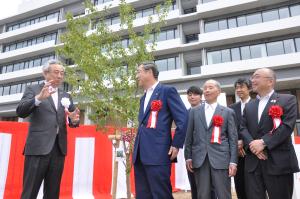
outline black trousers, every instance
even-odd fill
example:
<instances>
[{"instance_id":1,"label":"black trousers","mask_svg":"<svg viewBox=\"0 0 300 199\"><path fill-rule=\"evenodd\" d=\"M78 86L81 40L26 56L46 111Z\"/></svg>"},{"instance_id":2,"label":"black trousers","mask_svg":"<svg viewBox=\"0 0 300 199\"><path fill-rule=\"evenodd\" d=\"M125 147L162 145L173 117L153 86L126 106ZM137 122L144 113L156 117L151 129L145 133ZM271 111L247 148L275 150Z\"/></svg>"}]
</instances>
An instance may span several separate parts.
<instances>
[{"instance_id":1,"label":"black trousers","mask_svg":"<svg viewBox=\"0 0 300 199\"><path fill-rule=\"evenodd\" d=\"M33 199L37 198L38 193L43 180L44 180L44 184L43 197L45 199L59 199L60 184L64 165L65 156L61 152L58 145L58 136L53 147L53 148L49 154L45 155L26 155L25 158L23 180L23 188L22 192L21 199Z\"/></svg>"},{"instance_id":2,"label":"black trousers","mask_svg":"<svg viewBox=\"0 0 300 199\"><path fill-rule=\"evenodd\" d=\"M244 172L245 158L243 157L239 157L238 161L237 172L235 178L234 176L235 187L238 199L247 199L246 196L245 183Z\"/></svg>"},{"instance_id":3,"label":"black trousers","mask_svg":"<svg viewBox=\"0 0 300 199\"><path fill-rule=\"evenodd\" d=\"M249 172L245 171L245 177L246 181L245 181L247 197L249 199L266 199L266 191L268 194L269 199L292 199L294 181L293 183L293 173L281 175L269 175L267 169L266 164L268 164L264 161L260 161L257 167L254 171L255 172Z\"/></svg>"},{"instance_id":4,"label":"black trousers","mask_svg":"<svg viewBox=\"0 0 300 199\"><path fill-rule=\"evenodd\" d=\"M197 188L194 175L193 173L187 170L188 177L191 189L191 191L192 199L197 199Z\"/></svg>"}]
</instances>

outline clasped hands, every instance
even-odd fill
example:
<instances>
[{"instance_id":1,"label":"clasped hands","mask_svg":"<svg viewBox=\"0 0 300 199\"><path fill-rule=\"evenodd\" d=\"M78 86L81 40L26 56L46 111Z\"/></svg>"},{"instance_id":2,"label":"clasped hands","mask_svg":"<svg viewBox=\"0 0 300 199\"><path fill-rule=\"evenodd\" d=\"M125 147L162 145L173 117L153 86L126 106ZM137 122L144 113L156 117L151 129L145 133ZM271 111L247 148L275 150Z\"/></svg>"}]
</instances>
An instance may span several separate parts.
<instances>
[{"instance_id":1,"label":"clasped hands","mask_svg":"<svg viewBox=\"0 0 300 199\"><path fill-rule=\"evenodd\" d=\"M267 157L263 150L264 150L265 146L265 144L263 140L261 139L256 139L258 140L254 140L250 142L249 147L252 153L256 155L259 159L264 160L268 159L267 158Z\"/></svg>"}]
</instances>

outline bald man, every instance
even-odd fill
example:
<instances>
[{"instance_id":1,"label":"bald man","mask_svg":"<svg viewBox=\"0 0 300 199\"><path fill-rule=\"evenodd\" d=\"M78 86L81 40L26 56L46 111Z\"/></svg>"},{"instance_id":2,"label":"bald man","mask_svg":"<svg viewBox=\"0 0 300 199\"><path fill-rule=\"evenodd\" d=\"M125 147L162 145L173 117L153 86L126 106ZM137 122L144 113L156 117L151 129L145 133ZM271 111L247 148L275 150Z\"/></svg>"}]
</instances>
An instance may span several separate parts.
<instances>
[{"instance_id":1,"label":"bald man","mask_svg":"<svg viewBox=\"0 0 300 199\"><path fill-rule=\"evenodd\" d=\"M232 109L222 106L217 103L217 99L221 91L219 82L213 80L209 80L205 82L203 89L206 103L191 109L189 115L188 128L185 143L185 152L186 165L189 171L194 173L197 189L197 199L206 199L211 198L211 186L214 185L214 190L217 195L218 199L231 199L231 188L230 177L236 175L237 165L237 131L234 116L234 112Z\"/></svg>"},{"instance_id":2,"label":"bald man","mask_svg":"<svg viewBox=\"0 0 300 199\"><path fill-rule=\"evenodd\" d=\"M245 180L247 199L266 199L266 191L270 199L291 199L293 191L293 173L299 172L298 162L291 139L291 134L294 128L297 116L297 104L295 96L286 94L279 94L274 91L274 87L276 82L276 76L273 70L267 68L263 68L255 71L251 78L253 91L257 93L257 99L251 101L245 105L243 117L241 123L240 135L242 136L247 153L245 157ZM276 109L282 110L282 114L278 114L275 118L275 114L269 114Z\"/></svg>"}]
</instances>

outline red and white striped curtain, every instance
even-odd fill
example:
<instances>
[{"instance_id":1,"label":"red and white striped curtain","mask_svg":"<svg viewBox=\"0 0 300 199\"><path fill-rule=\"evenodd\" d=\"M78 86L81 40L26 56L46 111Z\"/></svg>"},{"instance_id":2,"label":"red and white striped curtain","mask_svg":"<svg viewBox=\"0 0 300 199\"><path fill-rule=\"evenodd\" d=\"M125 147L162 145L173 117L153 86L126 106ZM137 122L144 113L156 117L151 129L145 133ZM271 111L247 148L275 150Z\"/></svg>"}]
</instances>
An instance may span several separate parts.
<instances>
[{"instance_id":1,"label":"red and white striped curtain","mask_svg":"<svg viewBox=\"0 0 300 199\"><path fill-rule=\"evenodd\" d=\"M78 128L72 129L68 129L68 154L66 157L64 172L62 178L60 199L106 199L111 198L112 172L113 164L113 148L111 143L107 136L110 132L105 134L96 130L94 126L81 126ZM28 123L6 122L0 122L0 199L19 199L21 194L22 186L24 156L22 154L27 134L28 127ZM172 166L172 172L171 179L173 190L181 189L182 190L189 190L190 188L186 172L185 163L182 150L180 150L178 158L178 163ZM117 190L117 198L126 198L125 172L124 165L119 163ZM300 172L295 174L294 199L300 199ZM299 161L300 159L300 137L295 137L295 147ZM134 191L133 172L131 176L132 182L132 194ZM42 191L40 191L38 198L42 198Z\"/></svg>"}]
</instances>

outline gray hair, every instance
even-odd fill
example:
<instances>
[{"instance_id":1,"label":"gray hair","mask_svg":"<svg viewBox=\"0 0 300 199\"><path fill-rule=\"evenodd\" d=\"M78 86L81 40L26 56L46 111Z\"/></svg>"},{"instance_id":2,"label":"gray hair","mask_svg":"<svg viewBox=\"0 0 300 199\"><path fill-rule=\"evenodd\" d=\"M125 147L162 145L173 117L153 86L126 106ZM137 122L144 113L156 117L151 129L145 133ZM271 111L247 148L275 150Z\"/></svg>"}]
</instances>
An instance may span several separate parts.
<instances>
[{"instance_id":1,"label":"gray hair","mask_svg":"<svg viewBox=\"0 0 300 199\"><path fill-rule=\"evenodd\" d=\"M51 59L49 60L43 65L42 69L44 73L47 72L51 71L50 70L50 66L54 64L60 65L63 66L61 62L58 60L55 59ZM65 71L64 67L63 68Z\"/></svg>"},{"instance_id":2,"label":"gray hair","mask_svg":"<svg viewBox=\"0 0 300 199\"><path fill-rule=\"evenodd\" d=\"M211 79L207 80L204 84L205 85L207 83L213 83L221 92L221 85L218 81L213 79Z\"/></svg>"},{"instance_id":3,"label":"gray hair","mask_svg":"<svg viewBox=\"0 0 300 199\"><path fill-rule=\"evenodd\" d=\"M156 62L151 61L147 61L143 62L137 65L140 66L142 65L145 71L146 70L151 70L153 74L153 76L157 81L159 74L159 70L158 72L157 65L154 63Z\"/></svg>"}]
</instances>

